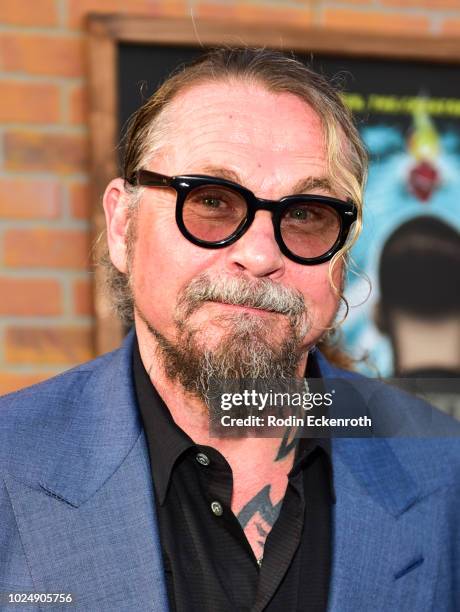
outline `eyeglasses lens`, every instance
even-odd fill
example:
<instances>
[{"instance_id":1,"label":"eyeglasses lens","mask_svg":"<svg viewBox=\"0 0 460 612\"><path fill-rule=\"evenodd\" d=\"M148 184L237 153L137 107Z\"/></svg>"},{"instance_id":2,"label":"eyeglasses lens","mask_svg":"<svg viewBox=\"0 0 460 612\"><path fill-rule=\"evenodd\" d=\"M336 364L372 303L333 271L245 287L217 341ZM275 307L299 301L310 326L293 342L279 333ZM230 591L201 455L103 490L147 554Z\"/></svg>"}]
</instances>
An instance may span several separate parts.
<instances>
[{"instance_id":1,"label":"eyeglasses lens","mask_svg":"<svg viewBox=\"0 0 460 612\"><path fill-rule=\"evenodd\" d=\"M189 193L184 203L183 212L183 222L189 233L201 240L209 242L218 242L232 236L245 219L247 212L247 205L245 199L235 191L225 187L211 185L197 188Z\"/></svg>"},{"instance_id":2,"label":"eyeglasses lens","mask_svg":"<svg viewBox=\"0 0 460 612\"><path fill-rule=\"evenodd\" d=\"M313 258L322 256L332 248L339 237L341 226L340 217L337 211L330 206L309 201L304 203L296 203L286 208L281 219L281 234L286 247L294 254L303 258Z\"/></svg>"}]
</instances>

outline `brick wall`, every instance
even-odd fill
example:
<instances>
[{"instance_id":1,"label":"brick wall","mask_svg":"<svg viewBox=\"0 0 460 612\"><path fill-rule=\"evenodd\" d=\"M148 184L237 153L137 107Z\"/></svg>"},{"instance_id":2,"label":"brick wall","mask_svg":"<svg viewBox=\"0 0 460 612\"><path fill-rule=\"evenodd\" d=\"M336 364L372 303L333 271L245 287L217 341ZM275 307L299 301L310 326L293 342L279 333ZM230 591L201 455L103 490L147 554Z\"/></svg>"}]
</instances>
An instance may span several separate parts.
<instances>
[{"instance_id":1,"label":"brick wall","mask_svg":"<svg viewBox=\"0 0 460 612\"><path fill-rule=\"evenodd\" d=\"M93 324L90 288L91 265L89 232L88 151L84 16L93 11L157 15L194 15L195 19L218 16L244 22L290 23L379 32L426 33L435 36L460 34L460 0L244 0L213 0L2 0L0 7L0 393L38 381L93 356L92 328Z\"/></svg>"}]
</instances>

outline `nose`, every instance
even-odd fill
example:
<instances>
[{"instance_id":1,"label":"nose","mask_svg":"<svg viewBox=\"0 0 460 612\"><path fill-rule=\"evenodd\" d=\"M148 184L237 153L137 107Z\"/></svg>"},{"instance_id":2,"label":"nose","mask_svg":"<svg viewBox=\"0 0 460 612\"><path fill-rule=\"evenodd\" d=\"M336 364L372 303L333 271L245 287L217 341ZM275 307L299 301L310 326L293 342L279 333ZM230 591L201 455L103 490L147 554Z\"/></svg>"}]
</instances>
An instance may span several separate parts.
<instances>
[{"instance_id":1,"label":"nose","mask_svg":"<svg viewBox=\"0 0 460 612\"><path fill-rule=\"evenodd\" d=\"M256 214L254 219L251 225L244 235L226 250L228 255L228 264L234 271L243 272L258 278L264 277L277 278L283 275L285 264L284 258L275 239L271 213L267 211L259 210Z\"/></svg>"}]
</instances>

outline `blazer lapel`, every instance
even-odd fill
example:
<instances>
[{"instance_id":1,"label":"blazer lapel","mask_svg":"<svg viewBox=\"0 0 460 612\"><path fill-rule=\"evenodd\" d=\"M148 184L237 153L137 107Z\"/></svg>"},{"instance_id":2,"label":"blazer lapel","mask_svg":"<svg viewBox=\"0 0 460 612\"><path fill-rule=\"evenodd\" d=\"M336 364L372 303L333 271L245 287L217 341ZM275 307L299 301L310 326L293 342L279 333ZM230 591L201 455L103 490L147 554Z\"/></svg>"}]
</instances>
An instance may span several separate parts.
<instances>
[{"instance_id":1,"label":"blazer lapel","mask_svg":"<svg viewBox=\"0 0 460 612\"><path fill-rule=\"evenodd\" d=\"M439 525L443 522L441 500L434 495L422 499L418 496L415 485L400 466L396 468L397 460L386 440L372 440L334 439L334 477L337 500L334 508L333 563L329 608L330 612L343 612L361 610L416 610L420 612L430 610L435 588L439 559L442 549Z\"/></svg>"},{"instance_id":2,"label":"blazer lapel","mask_svg":"<svg viewBox=\"0 0 460 612\"><path fill-rule=\"evenodd\" d=\"M58 397L59 389L52 395L42 423L43 437L53 442L48 448L48 455L33 478L25 474L6 473L4 477L36 592L49 593L71 593L75 601L75 609L104 612L142 610L162 612L168 608L147 446L140 422L132 384L131 365L132 334L120 350L66 376L75 376L75 383L68 388L66 398Z\"/></svg>"},{"instance_id":3,"label":"blazer lapel","mask_svg":"<svg viewBox=\"0 0 460 612\"><path fill-rule=\"evenodd\" d=\"M355 612L359 610L372 610L385 612L389 610L415 610L419 612L431 610L442 547L442 531L443 515L442 498L417 483L398 458L406 456L410 462L425 455L424 439L392 438L334 438L332 444L336 501L333 511L333 555L329 608L329 612ZM390 408L396 411L389 398L381 390L386 388L369 379L358 377L332 367L317 350L313 354L322 377L333 379L348 379L358 384L361 396L368 402L374 402L373 408L378 416L388 414ZM398 409L410 411L406 403L399 401Z\"/></svg>"},{"instance_id":4,"label":"blazer lapel","mask_svg":"<svg viewBox=\"0 0 460 612\"><path fill-rule=\"evenodd\" d=\"M29 487L10 476L5 479L15 515L20 535L36 591L47 593L70 593L75 603L75 609L104 612L141 610L162 612L168 609L149 467L145 439L142 432L129 455L104 486L81 506L75 507L64 500Z\"/></svg>"}]
</instances>

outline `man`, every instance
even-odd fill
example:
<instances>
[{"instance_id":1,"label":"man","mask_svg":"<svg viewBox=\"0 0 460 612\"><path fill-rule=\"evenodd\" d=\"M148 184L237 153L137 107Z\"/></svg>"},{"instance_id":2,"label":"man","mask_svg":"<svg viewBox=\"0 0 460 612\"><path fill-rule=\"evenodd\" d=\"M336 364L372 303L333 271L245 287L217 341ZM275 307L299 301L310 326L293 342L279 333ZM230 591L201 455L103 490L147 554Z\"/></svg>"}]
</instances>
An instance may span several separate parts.
<instances>
[{"instance_id":1,"label":"man","mask_svg":"<svg viewBox=\"0 0 460 612\"><path fill-rule=\"evenodd\" d=\"M360 225L366 158L355 127L337 95L326 81L294 60L267 50L217 50L170 79L135 115L128 129L123 177L110 182L104 196L112 285L120 314L135 325L121 349L41 385L5 398L1 404L1 506L0 587L7 592L71 593L77 610L337 610L453 610L458 606L458 441L452 439L420 440L280 438L251 436L214 438L209 433L209 390L212 379L282 380L301 377L346 378L352 376L331 366L315 347L334 326L343 285L344 261ZM389 412L409 407L423 416L426 409L396 391L384 392Z\"/></svg>"}]
</instances>

